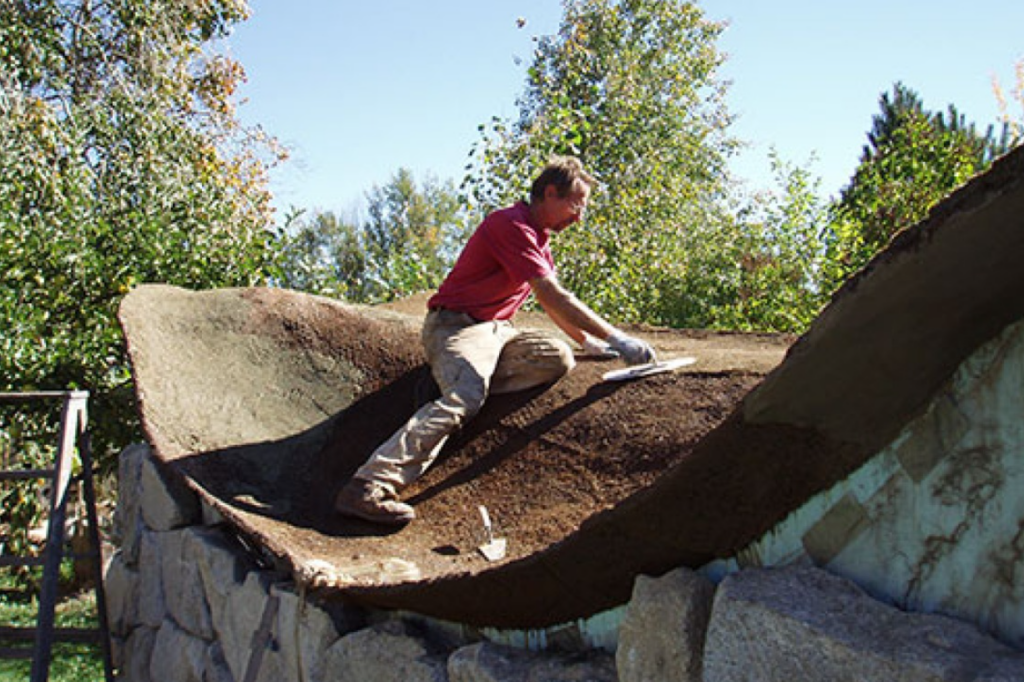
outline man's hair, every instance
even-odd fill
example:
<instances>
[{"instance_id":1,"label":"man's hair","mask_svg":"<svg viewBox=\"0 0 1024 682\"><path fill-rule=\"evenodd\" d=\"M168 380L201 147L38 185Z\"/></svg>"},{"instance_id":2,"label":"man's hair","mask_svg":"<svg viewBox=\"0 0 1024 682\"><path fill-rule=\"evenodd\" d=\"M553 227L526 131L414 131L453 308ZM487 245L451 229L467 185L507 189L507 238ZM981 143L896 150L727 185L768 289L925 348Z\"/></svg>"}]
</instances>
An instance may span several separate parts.
<instances>
[{"instance_id":1,"label":"man's hair","mask_svg":"<svg viewBox=\"0 0 1024 682\"><path fill-rule=\"evenodd\" d=\"M577 157L559 156L551 159L534 181L531 187L530 196L531 202L538 202L543 200L547 185L554 185L560 197L565 197L570 193L577 182L582 182L592 189L596 181L590 174L585 171L581 162Z\"/></svg>"}]
</instances>

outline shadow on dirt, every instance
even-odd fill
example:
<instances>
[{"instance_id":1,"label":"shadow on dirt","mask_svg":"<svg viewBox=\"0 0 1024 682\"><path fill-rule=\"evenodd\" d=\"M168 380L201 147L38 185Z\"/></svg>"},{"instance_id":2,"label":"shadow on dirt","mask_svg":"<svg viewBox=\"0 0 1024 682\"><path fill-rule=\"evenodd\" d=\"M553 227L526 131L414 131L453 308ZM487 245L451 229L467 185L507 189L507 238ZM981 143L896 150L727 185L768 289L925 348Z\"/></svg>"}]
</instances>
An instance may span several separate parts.
<instances>
[{"instance_id":1,"label":"shadow on dirt","mask_svg":"<svg viewBox=\"0 0 1024 682\"><path fill-rule=\"evenodd\" d=\"M369 457L377 446L398 429L419 407L441 395L426 364L410 370L391 383L357 401L329 419L305 431L283 439L249 444L180 457L171 464L193 481L198 481L210 495L235 509L335 537L387 536L398 530L339 516L333 510L333 501L339 489ZM521 426L513 436L499 443L486 443L475 451L485 453L419 490L407 501L416 505L473 480L513 456L575 414L614 393L622 384L605 383L592 386L584 395ZM491 429L517 413L552 387L547 386L489 398L480 413L461 431L454 434L435 464L447 462L452 451L459 451L483 438ZM408 405L407 411L396 409L396 405Z\"/></svg>"},{"instance_id":2,"label":"shadow on dirt","mask_svg":"<svg viewBox=\"0 0 1024 682\"><path fill-rule=\"evenodd\" d=\"M484 449L483 456L476 458L439 481L434 482L420 490L408 500L412 505L420 504L450 489L470 482L526 448L531 443L536 441L565 421L596 402L613 394L622 384L605 383L594 385L582 396L567 403L529 423L524 424L508 439ZM453 436L449 445L439 456L437 464L443 463L450 452L463 450L481 436L492 433L492 429L548 390L550 385L516 393L490 397L481 412L459 433Z\"/></svg>"}]
</instances>

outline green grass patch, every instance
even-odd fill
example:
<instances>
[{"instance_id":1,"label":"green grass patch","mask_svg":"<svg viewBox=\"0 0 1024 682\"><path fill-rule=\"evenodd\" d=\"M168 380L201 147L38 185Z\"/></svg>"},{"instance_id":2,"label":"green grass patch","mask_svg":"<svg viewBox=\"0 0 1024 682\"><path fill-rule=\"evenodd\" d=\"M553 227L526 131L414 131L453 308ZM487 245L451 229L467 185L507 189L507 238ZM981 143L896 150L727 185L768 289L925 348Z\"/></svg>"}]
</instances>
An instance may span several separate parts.
<instances>
[{"instance_id":1,"label":"green grass patch","mask_svg":"<svg viewBox=\"0 0 1024 682\"><path fill-rule=\"evenodd\" d=\"M54 642L52 651L49 680L53 682L92 682L105 680L102 651L99 644ZM37 623L38 611L37 592L29 591L8 576L0 576L0 626L34 627ZM98 624L95 594L91 589L80 593L62 597L55 609L55 623L57 627L74 628L97 628ZM30 678L33 660L29 659L0 659L0 682L21 682ZM1 647L32 646L28 643L0 642Z\"/></svg>"}]
</instances>

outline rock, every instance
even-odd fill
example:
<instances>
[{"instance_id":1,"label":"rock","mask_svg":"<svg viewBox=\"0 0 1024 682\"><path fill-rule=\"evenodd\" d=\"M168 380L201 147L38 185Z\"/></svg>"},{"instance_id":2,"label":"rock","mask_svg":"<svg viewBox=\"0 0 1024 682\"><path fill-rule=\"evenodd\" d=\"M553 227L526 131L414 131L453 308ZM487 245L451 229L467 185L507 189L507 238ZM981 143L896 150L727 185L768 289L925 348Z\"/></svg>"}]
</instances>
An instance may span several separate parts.
<instances>
[{"instance_id":1,"label":"rock","mask_svg":"<svg viewBox=\"0 0 1024 682\"><path fill-rule=\"evenodd\" d=\"M224 612L229 593L243 582L248 574L255 569L255 564L235 540L224 529L216 528L193 527L188 530L186 537L187 553L197 566L206 598L212 614L219 614Z\"/></svg>"},{"instance_id":2,"label":"rock","mask_svg":"<svg viewBox=\"0 0 1024 682\"><path fill-rule=\"evenodd\" d=\"M227 522L222 513L214 506L206 500L200 498L202 526L216 526Z\"/></svg>"},{"instance_id":3,"label":"rock","mask_svg":"<svg viewBox=\"0 0 1024 682\"><path fill-rule=\"evenodd\" d=\"M213 639L214 635L210 608L206 596L202 579L200 558L197 554L197 542L193 541L194 531L189 529L155 534L161 544L162 565L160 569L166 608L169 615L180 628L191 634L207 640Z\"/></svg>"},{"instance_id":4,"label":"rock","mask_svg":"<svg viewBox=\"0 0 1024 682\"><path fill-rule=\"evenodd\" d=\"M445 652L433 650L423 638L407 634L400 623L392 621L356 632L342 637L327 651L325 672L332 682L363 682L370 680L377 682L448 682Z\"/></svg>"},{"instance_id":5,"label":"rock","mask_svg":"<svg viewBox=\"0 0 1024 682\"><path fill-rule=\"evenodd\" d=\"M704 644L715 588L709 580L686 568L679 568L659 578L639 576L635 583L632 597L620 628L615 659L620 682L701 682Z\"/></svg>"},{"instance_id":6,"label":"rock","mask_svg":"<svg viewBox=\"0 0 1024 682\"><path fill-rule=\"evenodd\" d=\"M242 582L227 586L226 598L221 609L214 610L214 627L233 677L237 680L245 679L245 674L249 664L254 636L259 629L268 598L271 581L266 574L254 571L248 574ZM259 665L261 675L257 679L275 679L263 676L263 671L268 671L275 666L273 647L264 647L263 658ZM280 676L278 680L288 680L289 676Z\"/></svg>"},{"instance_id":7,"label":"rock","mask_svg":"<svg viewBox=\"0 0 1024 682\"><path fill-rule=\"evenodd\" d=\"M705 652L705 682L792 682L834 682L838 680L912 680L916 682L1017 681L1024 679L1024 653L1008 648L966 623L940 615L906 613L876 601L850 581L813 567L789 567L759 570L745 570L725 578L716 592Z\"/></svg>"},{"instance_id":8,"label":"rock","mask_svg":"<svg viewBox=\"0 0 1024 682\"><path fill-rule=\"evenodd\" d=\"M112 635L119 637L126 637L138 619L138 594L140 578L138 572L131 569L126 565L123 554L119 549L111 558L107 565L104 579L104 583L108 622Z\"/></svg>"},{"instance_id":9,"label":"rock","mask_svg":"<svg viewBox=\"0 0 1024 682\"><path fill-rule=\"evenodd\" d=\"M193 637L179 628L170 620L165 620L156 634L150 665L149 675L152 680L162 682L205 682L204 677L205 663L207 655L208 643L198 638Z\"/></svg>"},{"instance_id":10,"label":"rock","mask_svg":"<svg viewBox=\"0 0 1024 682\"><path fill-rule=\"evenodd\" d=\"M148 528L158 531L167 531L198 523L202 521L202 511L198 497L184 482L180 477L165 469L164 465L159 464L151 455L142 461L139 483L140 506L142 519Z\"/></svg>"},{"instance_id":11,"label":"rock","mask_svg":"<svg viewBox=\"0 0 1024 682\"><path fill-rule=\"evenodd\" d=\"M143 526L140 511L140 500L141 492L140 481L143 462L150 458L151 454L149 446L145 444L134 444L128 446L120 453L118 463L118 500L115 510L111 535L112 540L121 549L125 561L128 566L134 567L138 560L138 545Z\"/></svg>"},{"instance_id":12,"label":"rock","mask_svg":"<svg viewBox=\"0 0 1024 682\"><path fill-rule=\"evenodd\" d=\"M160 544L154 532L148 531L140 536L138 556L141 569L139 572L137 621L155 630L159 628L163 622L167 610L165 603L160 569L163 558L160 553Z\"/></svg>"},{"instance_id":13,"label":"rock","mask_svg":"<svg viewBox=\"0 0 1024 682\"><path fill-rule=\"evenodd\" d=\"M124 643L122 660L118 666L119 670L119 678L131 682L153 682L150 673L150 663L153 653L157 630L145 627L136 627ZM156 678L157 682L163 682L163 678Z\"/></svg>"},{"instance_id":14,"label":"rock","mask_svg":"<svg viewBox=\"0 0 1024 682\"><path fill-rule=\"evenodd\" d=\"M111 633L110 636L110 648L112 665L115 670L124 670L125 664L127 638Z\"/></svg>"},{"instance_id":15,"label":"rock","mask_svg":"<svg viewBox=\"0 0 1024 682\"><path fill-rule=\"evenodd\" d=\"M223 650L219 642L214 642L207 648L206 655L204 673L204 682L235 682L225 658Z\"/></svg>"},{"instance_id":16,"label":"rock","mask_svg":"<svg viewBox=\"0 0 1024 682\"><path fill-rule=\"evenodd\" d=\"M576 654L538 653L487 643L477 643L457 650L448 660L448 674L451 682L521 682L525 681L562 682L613 682L617 681L614 659L610 654L594 652Z\"/></svg>"},{"instance_id":17,"label":"rock","mask_svg":"<svg viewBox=\"0 0 1024 682\"><path fill-rule=\"evenodd\" d=\"M271 595L279 599L279 603L275 626L277 634L276 638L282 659L292 662L290 667L298 672L298 679L308 682L326 682L332 678L325 675L326 651L338 640L340 635L329 613L306 599L304 593L296 593L291 586L271 586Z\"/></svg>"}]
</instances>

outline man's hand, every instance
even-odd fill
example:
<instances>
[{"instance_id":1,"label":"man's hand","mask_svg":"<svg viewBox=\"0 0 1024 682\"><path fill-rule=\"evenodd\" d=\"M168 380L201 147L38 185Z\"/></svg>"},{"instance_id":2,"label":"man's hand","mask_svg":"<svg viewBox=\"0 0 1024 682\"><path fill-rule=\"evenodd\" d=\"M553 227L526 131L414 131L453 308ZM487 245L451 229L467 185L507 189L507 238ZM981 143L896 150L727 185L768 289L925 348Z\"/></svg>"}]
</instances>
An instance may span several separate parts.
<instances>
[{"instance_id":1,"label":"man's hand","mask_svg":"<svg viewBox=\"0 0 1024 682\"><path fill-rule=\"evenodd\" d=\"M582 347L586 356L601 359L609 359L619 357L619 352L611 348L609 344L584 332L584 339Z\"/></svg>"},{"instance_id":2,"label":"man's hand","mask_svg":"<svg viewBox=\"0 0 1024 682\"><path fill-rule=\"evenodd\" d=\"M616 329L606 339L609 346L620 354L627 364L636 365L656 362L656 354L654 350L646 341L626 334Z\"/></svg>"}]
</instances>

